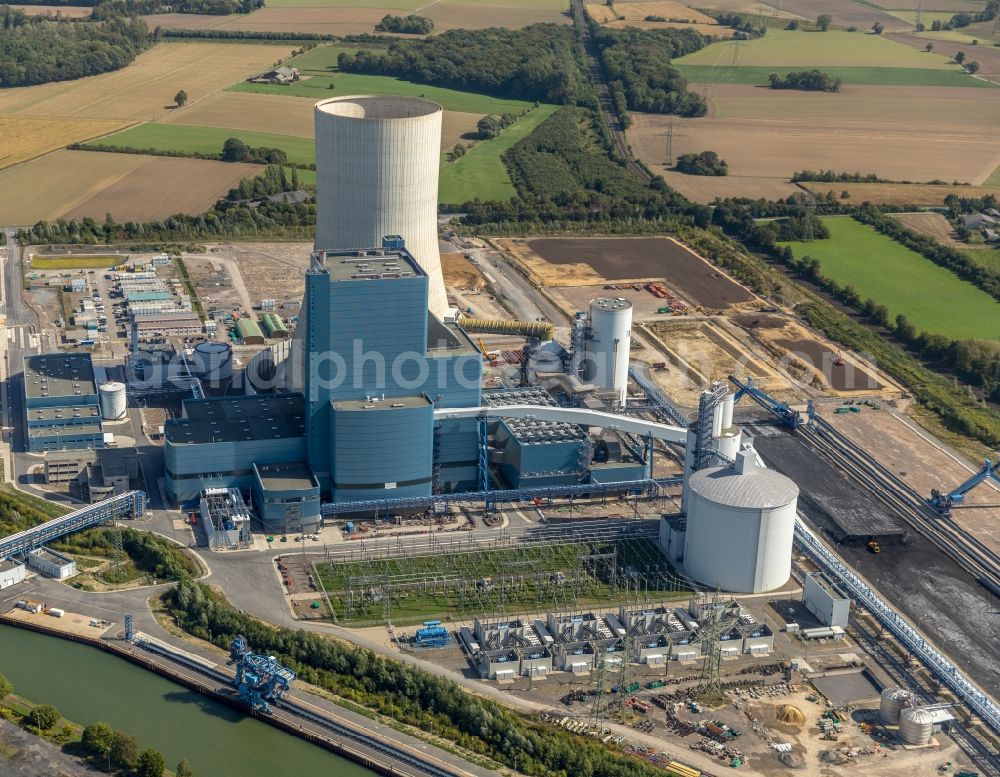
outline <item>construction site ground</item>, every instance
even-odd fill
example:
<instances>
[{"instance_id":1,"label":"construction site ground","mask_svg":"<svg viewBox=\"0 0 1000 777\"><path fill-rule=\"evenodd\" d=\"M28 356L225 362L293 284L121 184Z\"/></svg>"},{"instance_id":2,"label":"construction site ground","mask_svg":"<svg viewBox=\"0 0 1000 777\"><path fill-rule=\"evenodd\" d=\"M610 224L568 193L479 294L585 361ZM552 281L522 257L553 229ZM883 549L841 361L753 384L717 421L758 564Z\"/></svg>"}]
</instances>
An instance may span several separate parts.
<instances>
[{"instance_id":1,"label":"construction site ground","mask_svg":"<svg viewBox=\"0 0 1000 777\"><path fill-rule=\"evenodd\" d=\"M822 416L919 493L930 498L932 488L947 493L965 481L980 469L981 463L969 462L951 451L896 410L888 409L878 412L870 412L865 408L859 413L835 414L824 408ZM951 521L981 540L994 551L1000 552L1000 487L988 480L966 495L964 504L953 509Z\"/></svg>"}]
</instances>

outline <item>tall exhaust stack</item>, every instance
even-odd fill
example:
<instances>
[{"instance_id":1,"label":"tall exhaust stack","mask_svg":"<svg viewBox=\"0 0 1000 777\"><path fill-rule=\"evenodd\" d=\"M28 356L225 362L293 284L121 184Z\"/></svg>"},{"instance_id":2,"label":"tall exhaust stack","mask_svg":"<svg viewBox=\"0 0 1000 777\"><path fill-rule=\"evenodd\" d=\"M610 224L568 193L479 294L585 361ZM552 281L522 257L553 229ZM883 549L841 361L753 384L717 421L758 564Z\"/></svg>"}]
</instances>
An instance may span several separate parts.
<instances>
[{"instance_id":1,"label":"tall exhaust stack","mask_svg":"<svg viewBox=\"0 0 1000 777\"><path fill-rule=\"evenodd\" d=\"M438 246L437 207L441 133L443 110L437 103L415 98L364 95L333 98L316 103L315 116L317 187L317 210L316 249L348 249L380 246L383 236L398 234L429 277L429 309L440 318L448 308Z\"/></svg>"}]
</instances>

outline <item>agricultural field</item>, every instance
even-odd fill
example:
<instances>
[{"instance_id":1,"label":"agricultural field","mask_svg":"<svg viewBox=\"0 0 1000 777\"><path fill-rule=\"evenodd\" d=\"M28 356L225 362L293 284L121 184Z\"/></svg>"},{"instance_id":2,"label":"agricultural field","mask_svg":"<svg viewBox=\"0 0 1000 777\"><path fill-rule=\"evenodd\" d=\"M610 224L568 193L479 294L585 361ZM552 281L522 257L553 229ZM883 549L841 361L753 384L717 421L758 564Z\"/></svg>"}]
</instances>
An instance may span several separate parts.
<instances>
[{"instance_id":1,"label":"agricultural field","mask_svg":"<svg viewBox=\"0 0 1000 777\"><path fill-rule=\"evenodd\" d=\"M751 196L771 200L783 199L802 192L802 188L793 183L775 178L734 176L730 175L720 177L710 176L694 176L681 173L668 169L665 165L664 155L661 147L659 163L653 163L655 151L651 151L649 157L643 157L650 169L663 176L669 186L694 202L711 203L717 198L724 199L731 197ZM665 141L661 139L661 146Z\"/></svg>"},{"instance_id":2,"label":"agricultural field","mask_svg":"<svg viewBox=\"0 0 1000 777\"><path fill-rule=\"evenodd\" d=\"M862 33L867 32L876 23L882 23L886 29L905 28L905 24L871 4L858 2L854 0L781 0L782 7L809 20L815 20L819 14L828 14L832 16L832 29L847 29L853 26Z\"/></svg>"},{"instance_id":3,"label":"agricultural field","mask_svg":"<svg viewBox=\"0 0 1000 777\"><path fill-rule=\"evenodd\" d=\"M503 201L515 196L516 192L501 158L502 154L533 131L536 127L556 110L556 106L541 105L506 129L494 140L478 143L457 161L442 164L439 185L439 202L458 204L477 198ZM441 145L448 149L447 142Z\"/></svg>"},{"instance_id":4,"label":"agricultural field","mask_svg":"<svg viewBox=\"0 0 1000 777\"><path fill-rule=\"evenodd\" d=\"M789 12L778 0L766 3L753 0L704 0L698 3L699 8L715 10L731 11L755 15L762 14L766 19L777 20L804 19L797 14Z\"/></svg>"},{"instance_id":5,"label":"agricultural field","mask_svg":"<svg viewBox=\"0 0 1000 777\"><path fill-rule=\"evenodd\" d=\"M1000 83L1000 47L994 47L980 37L981 44L972 48L970 43L936 38L931 39L912 33L886 33L882 36L893 42L905 45L925 55L924 48L928 43L932 43L934 55L940 55L950 59L959 51L965 51L970 61L978 61L981 67L976 77ZM930 33L939 37L942 33Z\"/></svg>"},{"instance_id":6,"label":"agricultural field","mask_svg":"<svg viewBox=\"0 0 1000 777\"><path fill-rule=\"evenodd\" d=\"M150 123L141 125L87 144L88 148L98 148L119 146L185 153L220 154L224 141L231 137L237 137L252 147L276 147L285 151L290 163L307 165L313 163L315 159L313 139L285 135L216 127Z\"/></svg>"},{"instance_id":7,"label":"agricultural field","mask_svg":"<svg viewBox=\"0 0 1000 777\"><path fill-rule=\"evenodd\" d=\"M31 259L31 268L35 270L61 270L106 268L118 264L121 260L121 256L117 255L49 255L35 254Z\"/></svg>"},{"instance_id":8,"label":"agricultural field","mask_svg":"<svg viewBox=\"0 0 1000 777\"><path fill-rule=\"evenodd\" d=\"M68 18L84 18L90 16L92 9L90 6L57 6L35 5L22 5L12 4L8 7L22 12L28 15L43 15L60 16Z\"/></svg>"},{"instance_id":9,"label":"agricultural field","mask_svg":"<svg viewBox=\"0 0 1000 777\"><path fill-rule=\"evenodd\" d=\"M943 214L935 212L894 213L891 217L904 226L928 237L943 245L958 248L968 248L967 244L956 239L955 232L953 226Z\"/></svg>"},{"instance_id":10,"label":"agricultural field","mask_svg":"<svg viewBox=\"0 0 1000 777\"><path fill-rule=\"evenodd\" d=\"M824 33L770 29L765 37L745 42L719 42L676 60L675 64L711 66L731 68L735 60L738 66L795 67L823 68L841 66L872 68L886 67L924 69L959 70L946 57L901 47L880 36L834 30Z\"/></svg>"},{"instance_id":11,"label":"agricultural field","mask_svg":"<svg viewBox=\"0 0 1000 777\"><path fill-rule=\"evenodd\" d=\"M0 168L19 163L56 149L119 129L125 124L121 121L81 120L65 118L39 118L23 116L0 116L0 138L4 138L0 150Z\"/></svg>"},{"instance_id":12,"label":"agricultural field","mask_svg":"<svg viewBox=\"0 0 1000 777\"><path fill-rule=\"evenodd\" d=\"M261 166L188 159L62 150L0 172L0 210L8 224L30 224L40 220L88 216L101 220L110 211L119 221L159 219L180 212L196 214L209 208L242 178L255 176Z\"/></svg>"},{"instance_id":13,"label":"agricultural field","mask_svg":"<svg viewBox=\"0 0 1000 777\"><path fill-rule=\"evenodd\" d=\"M985 88L996 88L993 83L975 78L957 68L949 69L886 67L870 67L832 66L823 68L823 72L834 78L840 78L845 85L957 87ZM776 73L783 76L803 67L758 66L696 65L680 64L675 65L691 84L740 84L767 85L769 74Z\"/></svg>"},{"instance_id":14,"label":"agricultural field","mask_svg":"<svg viewBox=\"0 0 1000 777\"><path fill-rule=\"evenodd\" d=\"M920 206L941 206L946 196L951 193L964 197L981 197L991 194L1000 196L1000 190L983 187L918 184L874 183L837 183L803 182L798 186L819 195L831 192L846 203L859 203L868 202L878 205L898 203ZM849 194L847 198L840 197L845 192Z\"/></svg>"},{"instance_id":15,"label":"agricultural field","mask_svg":"<svg viewBox=\"0 0 1000 777\"><path fill-rule=\"evenodd\" d=\"M293 44L233 44L202 42L173 42L159 44L138 56L132 64L120 70L82 79L17 88L0 89L0 115L131 121L148 121L174 111L173 97L181 87L188 93L190 104L268 67L291 52Z\"/></svg>"},{"instance_id":16,"label":"agricultural field","mask_svg":"<svg viewBox=\"0 0 1000 777\"><path fill-rule=\"evenodd\" d=\"M988 177L984 182L984 186L995 187L1000 188L1000 166L998 166Z\"/></svg>"},{"instance_id":17,"label":"agricultural field","mask_svg":"<svg viewBox=\"0 0 1000 777\"><path fill-rule=\"evenodd\" d=\"M388 76L343 73L335 76L314 76L286 86L270 84L238 83L231 87L230 91L305 97L315 101L340 96L364 94L383 94L420 97L440 103L446 110L480 114L500 114L506 112L519 113L532 105L528 101L499 98L486 95L415 83Z\"/></svg>"},{"instance_id":18,"label":"agricultural field","mask_svg":"<svg viewBox=\"0 0 1000 777\"><path fill-rule=\"evenodd\" d=\"M954 338L998 337L997 333L984 326L984 322L1000 321L1000 303L985 292L867 226L847 216L823 218L831 233L831 239L788 243L796 257L810 256L820 261L821 273L840 284L853 286L863 299L870 297L889 308L891 316L903 313L917 329Z\"/></svg>"},{"instance_id":19,"label":"agricultural field","mask_svg":"<svg viewBox=\"0 0 1000 777\"><path fill-rule=\"evenodd\" d=\"M667 125L674 122L673 154L713 150L727 161L731 178L769 178L786 182L794 172L808 169L871 172L893 181L955 180L980 185L993 171L1000 156L1000 136L993 130L1000 125L1000 100L983 100L990 92L978 89L924 89L917 87L849 86L836 94L763 89L741 85L720 85L709 91L709 114L707 118L687 119L633 113L634 124L628 133L633 148L642 160L658 170L664 162ZM970 132L956 139L953 119L961 115ZM746 196L756 196L752 180L747 181ZM826 185L839 193L850 186Z\"/></svg>"},{"instance_id":20,"label":"agricultural field","mask_svg":"<svg viewBox=\"0 0 1000 777\"><path fill-rule=\"evenodd\" d=\"M552 608L570 610L589 605L610 605L635 598L636 576L640 593L651 601L682 598L689 594L653 540L625 539L618 541L529 546L515 546L509 549L451 553L395 559L315 565L339 621L356 627L382 621L385 606L394 624L418 623L429 618L465 619L501 613L534 613ZM388 576L390 603L383 602L383 576ZM624 576L630 567L636 574L631 579Z\"/></svg>"}]
</instances>

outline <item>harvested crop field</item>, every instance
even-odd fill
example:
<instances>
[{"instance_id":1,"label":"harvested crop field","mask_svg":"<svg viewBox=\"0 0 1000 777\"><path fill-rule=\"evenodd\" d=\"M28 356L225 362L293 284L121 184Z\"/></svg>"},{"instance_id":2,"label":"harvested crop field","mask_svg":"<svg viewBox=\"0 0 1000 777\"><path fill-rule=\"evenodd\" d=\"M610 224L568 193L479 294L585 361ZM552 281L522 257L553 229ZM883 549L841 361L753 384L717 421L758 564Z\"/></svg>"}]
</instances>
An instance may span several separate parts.
<instances>
[{"instance_id":1,"label":"harvested crop field","mask_svg":"<svg viewBox=\"0 0 1000 777\"><path fill-rule=\"evenodd\" d=\"M860 170L893 180L957 180L976 184L986 179L1000 161L1000 136L993 130L1000 125L1000 100L984 100L985 89L927 89L912 87L847 86L838 94L775 90L742 85L719 85L710 96L709 117L698 119L675 119L674 154L712 149L728 162L731 176L788 179L794 172L805 169ZM664 138L670 117L638 114L628 136L639 157L653 168L663 163ZM955 136L952 119L959 115L971 125L969 134Z\"/></svg>"},{"instance_id":2,"label":"harvested crop field","mask_svg":"<svg viewBox=\"0 0 1000 777\"><path fill-rule=\"evenodd\" d=\"M63 150L0 172L0 211L8 223L28 224L43 219L90 216L100 220L109 212L119 221L133 220L142 221L166 217L179 212L199 213L207 209L242 178L252 176L261 170L259 166L186 159Z\"/></svg>"},{"instance_id":3,"label":"harvested crop field","mask_svg":"<svg viewBox=\"0 0 1000 777\"><path fill-rule=\"evenodd\" d=\"M553 2L534 4L520 4L513 2L479 3L467 1L463 2L440 2L427 5L419 13L435 21L435 31L439 32L451 29L480 29L494 27L517 29L536 23L544 22L562 24L571 24L571 18L564 14L568 7L568 3Z\"/></svg>"},{"instance_id":4,"label":"harvested crop field","mask_svg":"<svg viewBox=\"0 0 1000 777\"><path fill-rule=\"evenodd\" d=\"M120 70L82 79L11 89L0 89L0 113L5 114L93 119L147 120L173 111L173 97L181 87L189 94L189 104L269 66L292 51L292 44L183 43L161 43L138 56L132 64Z\"/></svg>"},{"instance_id":5,"label":"harvested crop field","mask_svg":"<svg viewBox=\"0 0 1000 777\"><path fill-rule=\"evenodd\" d=\"M52 118L42 118L19 116L0 116L0 138L4 138L0 150L0 168L19 163L56 149L119 129L125 125L120 121L83 120Z\"/></svg>"},{"instance_id":6,"label":"harvested crop field","mask_svg":"<svg viewBox=\"0 0 1000 777\"><path fill-rule=\"evenodd\" d=\"M941 244L959 248L969 248L969 245L956 239L954 228L943 214L934 212L921 212L917 213L906 213L892 214L892 217L906 227L935 240Z\"/></svg>"},{"instance_id":7,"label":"harvested crop field","mask_svg":"<svg viewBox=\"0 0 1000 777\"><path fill-rule=\"evenodd\" d=\"M655 0L651 2L617 2L613 7L597 4L587 4L586 9L591 18L601 24L618 20L633 21L642 21L649 16L659 16L670 22L684 22L695 24L717 25L716 20L709 16L681 3L670 0Z\"/></svg>"},{"instance_id":8,"label":"harvested crop field","mask_svg":"<svg viewBox=\"0 0 1000 777\"><path fill-rule=\"evenodd\" d=\"M36 5L15 5L8 5L8 7L22 12L28 15L43 15L60 16L68 18L84 18L90 16L92 9L90 6L58 6Z\"/></svg>"},{"instance_id":9,"label":"harvested crop field","mask_svg":"<svg viewBox=\"0 0 1000 777\"><path fill-rule=\"evenodd\" d=\"M995 195L1000 194L1000 190L982 187L921 184L871 184L802 182L800 186L817 194L832 192L839 198L842 192L847 191L850 196L844 201L852 203L869 202L876 205L900 203L921 206L940 206L948 194L953 193L961 197L981 197L991 194Z\"/></svg>"},{"instance_id":10,"label":"harvested crop field","mask_svg":"<svg viewBox=\"0 0 1000 777\"><path fill-rule=\"evenodd\" d=\"M714 309L719 309L752 300L754 295L719 272L714 267L684 246L668 238L542 238L528 241L527 246L541 260L542 270L546 266L558 268L568 266L576 268L581 263L591 270L590 278L581 283L548 283L544 285L589 285L589 281L597 278L597 282L636 279L663 279L693 303Z\"/></svg>"},{"instance_id":11,"label":"harvested crop field","mask_svg":"<svg viewBox=\"0 0 1000 777\"><path fill-rule=\"evenodd\" d=\"M952 57L959 51L964 51L969 55L969 59L977 61L981 66L977 76L994 81L1000 81L1000 48L983 45L977 46L970 52L968 43L938 39L930 40L912 33L885 33L885 37L890 40L918 50L922 52L929 41L934 44L934 53L948 57Z\"/></svg>"},{"instance_id":12,"label":"harvested crop field","mask_svg":"<svg viewBox=\"0 0 1000 777\"><path fill-rule=\"evenodd\" d=\"M635 28L644 30L667 29L693 29L705 36L711 36L717 39L731 39L733 31L731 28L716 24L712 25L701 23L693 24L683 22L635 21L624 21L620 20L610 22L601 26L613 29Z\"/></svg>"},{"instance_id":13,"label":"harvested crop field","mask_svg":"<svg viewBox=\"0 0 1000 777\"><path fill-rule=\"evenodd\" d=\"M211 96L182 110L173 112L158 123L165 124L189 125L226 128L286 135L312 139L314 135L314 103L297 97L232 91L225 91ZM483 114L449 111L444 111L441 149L450 148L462 140L464 134L476 132L476 124Z\"/></svg>"},{"instance_id":14,"label":"harvested crop field","mask_svg":"<svg viewBox=\"0 0 1000 777\"><path fill-rule=\"evenodd\" d=\"M644 161L656 172L662 175L669 186L691 200L700 203L711 203L717 198L721 199L751 195L755 198L774 200L783 199L803 191L796 184L773 178L732 176L693 176L671 170L662 165L657 166L644 157Z\"/></svg>"},{"instance_id":15,"label":"harvested crop field","mask_svg":"<svg viewBox=\"0 0 1000 777\"><path fill-rule=\"evenodd\" d=\"M821 14L828 14L833 17L832 28L845 29L853 26L863 31L869 31L874 23L882 23L887 30L905 28L907 24L877 8L851 0L782 0L782 7L813 21Z\"/></svg>"},{"instance_id":16,"label":"harvested crop field","mask_svg":"<svg viewBox=\"0 0 1000 777\"><path fill-rule=\"evenodd\" d=\"M802 19L796 14L791 13L784 8L778 8L778 0L769 3L757 2L750 0L706 0L698 4L700 8L730 11L757 15L762 12L765 17L774 17L784 19Z\"/></svg>"},{"instance_id":17,"label":"harvested crop field","mask_svg":"<svg viewBox=\"0 0 1000 777\"><path fill-rule=\"evenodd\" d=\"M441 253L441 264L445 285L452 289L473 289L477 290L485 288L486 280L478 268L469 262L462 253Z\"/></svg>"}]
</instances>

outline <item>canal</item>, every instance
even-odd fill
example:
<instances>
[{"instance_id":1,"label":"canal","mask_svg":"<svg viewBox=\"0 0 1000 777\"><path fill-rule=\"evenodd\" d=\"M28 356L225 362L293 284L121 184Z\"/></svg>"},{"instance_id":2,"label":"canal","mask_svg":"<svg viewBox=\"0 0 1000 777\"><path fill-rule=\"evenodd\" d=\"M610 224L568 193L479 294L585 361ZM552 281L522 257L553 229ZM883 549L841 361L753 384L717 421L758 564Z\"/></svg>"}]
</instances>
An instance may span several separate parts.
<instances>
[{"instance_id":1,"label":"canal","mask_svg":"<svg viewBox=\"0 0 1000 777\"><path fill-rule=\"evenodd\" d=\"M37 703L52 703L65 717L83 725L100 720L137 737L141 747L152 747L164 753L170 769L185 757L200 777L271 777L294 773L305 775L334 774L338 777L370 777L373 772L269 725L247 717L233 709L96 648L0 624L0 671L11 681L17 694Z\"/></svg>"}]
</instances>

